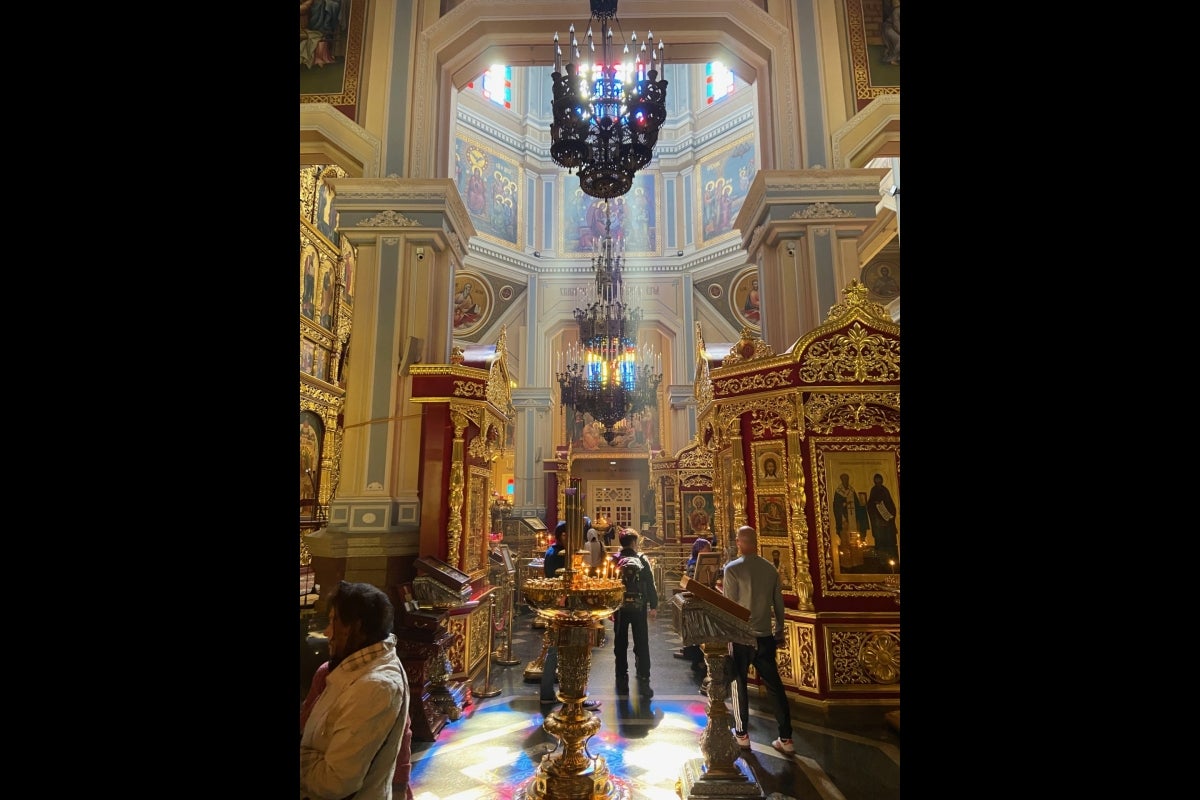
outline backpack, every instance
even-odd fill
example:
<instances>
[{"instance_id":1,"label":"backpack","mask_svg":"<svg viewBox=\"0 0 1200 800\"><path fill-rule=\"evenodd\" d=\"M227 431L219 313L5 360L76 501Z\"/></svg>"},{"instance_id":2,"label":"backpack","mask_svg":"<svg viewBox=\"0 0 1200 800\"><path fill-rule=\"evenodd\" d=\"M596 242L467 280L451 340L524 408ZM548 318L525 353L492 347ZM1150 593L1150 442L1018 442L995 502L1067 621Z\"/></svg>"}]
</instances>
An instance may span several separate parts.
<instances>
[{"instance_id":1,"label":"backpack","mask_svg":"<svg viewBox=\"0 0 1200 800\"><path fill-rule=\"evenodd\" d=\"M633 610L642 609L647 605L642 586L642 571L645 567L644 563L639 556L624 556L618 562L619 574L625 588L624 599L621 608Z\"/></svg>"}]
</instances>

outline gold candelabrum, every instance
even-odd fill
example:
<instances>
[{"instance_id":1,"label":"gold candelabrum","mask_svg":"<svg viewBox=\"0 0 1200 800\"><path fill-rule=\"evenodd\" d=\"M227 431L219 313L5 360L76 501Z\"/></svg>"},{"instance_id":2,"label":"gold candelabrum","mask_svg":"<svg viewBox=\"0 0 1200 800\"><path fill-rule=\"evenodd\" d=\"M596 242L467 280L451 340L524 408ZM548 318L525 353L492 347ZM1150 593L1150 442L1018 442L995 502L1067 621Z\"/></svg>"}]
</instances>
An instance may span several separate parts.
<instances>
[{"instance_id":1,"label":"gold candelabrum","mask_svg":"<svg viewBox=\"0 0 1200 800\"><path fill-rule=\"evenodd\" d=\"M556 577L526 579L523 588L526 601L547 623L546 643L558 648L558 698L562 703L560 709L548 715L542 727L559 741L555 750L543 757L534 774L517 792L517 800L615 800L628 797L628 787L610 775L604 756L591 756L586 746L587 741L599 731L601 724L599 717L584 709L591 656L598 621L614 613L623 600L624 588L620 580L612 577L591 577L582 567L582 562L572 556L582 547L582 514L580 508L579 479L573 478L565 493L565 517L567 521L567 565Z\"/></svg>"}]
</instances>

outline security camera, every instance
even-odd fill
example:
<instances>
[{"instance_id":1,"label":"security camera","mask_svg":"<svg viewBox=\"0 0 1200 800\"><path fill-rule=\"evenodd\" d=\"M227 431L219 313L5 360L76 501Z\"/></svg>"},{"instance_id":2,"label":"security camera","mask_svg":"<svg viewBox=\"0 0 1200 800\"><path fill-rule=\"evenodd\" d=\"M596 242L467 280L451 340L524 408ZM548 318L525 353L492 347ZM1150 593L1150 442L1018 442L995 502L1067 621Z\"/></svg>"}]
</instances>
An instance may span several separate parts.
<instances>
[{"instance_id":1,"label":"security camera","mask_svg":"<svg viewBox=\"0 0 1200 800\"><path fill-rule=\"evenodd\" d=\"M541 255L540 251L536 250L533 251L533 256L536 257L540 258L542 256Z\"/></svg>"},{"instance_id":2,"label":"security camera","mask_svg":"<svg viewBox=\"0 0 1200 800\"><path fill-rule=\"evenodd\" d=\"M900 193L900 189L899 185L893 184L888 190L888 194L893 197L898 195Z\"/></svg>"}]
</instances>

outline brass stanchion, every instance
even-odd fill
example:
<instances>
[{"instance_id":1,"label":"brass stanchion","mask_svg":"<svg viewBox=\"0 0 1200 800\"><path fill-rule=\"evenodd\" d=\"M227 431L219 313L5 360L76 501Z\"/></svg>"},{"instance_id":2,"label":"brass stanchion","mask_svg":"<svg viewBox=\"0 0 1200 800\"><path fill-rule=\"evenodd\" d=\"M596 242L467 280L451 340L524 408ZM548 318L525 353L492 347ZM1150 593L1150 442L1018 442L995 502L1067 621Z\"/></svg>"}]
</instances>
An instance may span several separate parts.
<instances>
[{"instance_id":1,"label":"brass stanchion","mask_svg":"<svg viewBox=\"0 0 1200 800\"><path fill-rule=\"evenodd\" d=\"M514 576L510 576L508 582L508 592L509 604L505 646L502 654L498 653L495 657L496 663L507 666L519 664L520 660L512 657L512 632L515 621L515 572Z\"/></svg>"},{"instance_id":2,"label":"brass stanchion","mask_svg":"<svg viewBox=\"0 0 1200 800\"><path fill-rule=\"evenodd\" d=\"M477 697L488 698L499 695L502 690L498 687L492 687L490 681L494 634L495 592L490 595L489 623L488 628L489 636L485 672L485 683L482 689L472 687L472 694Z\"/></svg>"}]
</instances>

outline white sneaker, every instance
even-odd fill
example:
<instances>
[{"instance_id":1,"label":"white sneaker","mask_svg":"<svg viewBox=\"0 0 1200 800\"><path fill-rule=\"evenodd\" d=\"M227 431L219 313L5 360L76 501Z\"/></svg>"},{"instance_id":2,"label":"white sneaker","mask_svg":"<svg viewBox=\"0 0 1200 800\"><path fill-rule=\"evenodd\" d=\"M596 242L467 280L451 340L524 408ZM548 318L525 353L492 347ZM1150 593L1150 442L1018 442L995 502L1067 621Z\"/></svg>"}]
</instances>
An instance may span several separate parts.
<instances>
[{"instance_id":1,"label":"white sneaker","mask_svg":"<svg viewBox=\"0 0 1200 800\"><path fill-rule=\"evenodd\" d=\"M791 739L785 739L777 738L772 742L772 746L778 751L787 755L794 755L795 753L794 747Z\"/></svg>"},{"instance_id":2,"label":"white sneaker","mask_svg":"<svg viewBox=\"0 0 1200 800\"><path fill-rule=\"evenodd\" d=\"M751 742L748 733L739 734L735 729L734 732L734 737L738 745L743 749L751 749Z\"/></svg>"}]
</instances>

